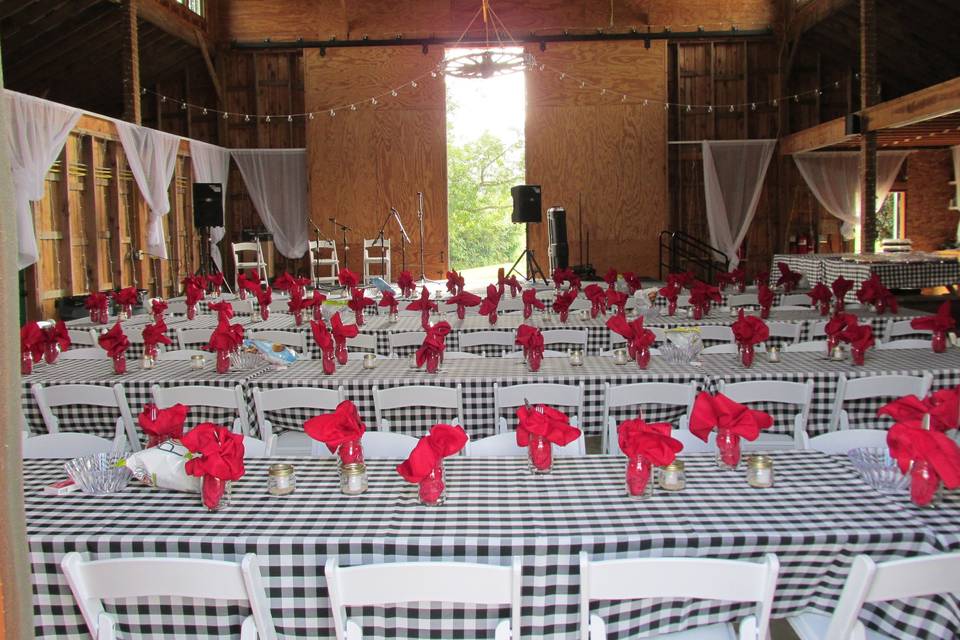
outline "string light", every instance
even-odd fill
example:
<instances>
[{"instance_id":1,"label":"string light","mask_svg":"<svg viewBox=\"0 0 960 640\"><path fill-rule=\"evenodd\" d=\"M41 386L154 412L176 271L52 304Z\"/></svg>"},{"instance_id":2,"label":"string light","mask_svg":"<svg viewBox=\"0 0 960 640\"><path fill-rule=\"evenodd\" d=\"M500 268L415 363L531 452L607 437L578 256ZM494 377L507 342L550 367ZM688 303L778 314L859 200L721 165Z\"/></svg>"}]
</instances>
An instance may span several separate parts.
<instances>
[{"instance_id":1,"label":"string light","mask_svg":"<svg viewBox=\"0 0 960 640\"><path fill-rule=\"evenodd\" d=\"M390 92L392 97L397 97L397 92L394 88L394 90L390 90L392 91Z\"/></svg>"},{"instance_id":2,"label":"string light","mask_svg":"<svg viewBox=\"0 0 960 640\"><path fill-rule=\"evenodd\" d=\"M265 118L265 122L268 123L272 122L271 121L271 116L267 115Z\"/></svg>"},{"instance_id":3,"label":"string light","mask_svg":"<svg viewBox=\"0 0 960 640\"><path fill-rule=\"evenodd\" d=\"M207 108L203 108L202 113L204 115L208 115L208 110Z\"/></svg>"},{"instance_id":4,"label":"string light","mask_svg":"<svg viewBox=\"0 0 960 640\"><path fill-rule=\"evenodd\" d=\"M247 114L245 114L244 117L244 122L250 122L250 116Z\"/></svg>"},{"instance_id":5,"label":"string light","mask_svg":"<svg viewBox=\"0 0 960 640\"><path fill-rule=\"evenodd\" d=\"M333 109L332 108L329 112L330 117L335 117L336 113L337 112Z\"/></svg>"},{"instance_id":6,"label":"string light","mask_svg":"<svg viewBox=\"0 0 960 640\"><path fill-rule=\"evenodd\" d=\"M377 98L375 97L371 99L371 104L375 106L378 104Z\"/></svg>"},{"instance_id":7,"label":"string light","mask_svg":"<svg viewBox=\"0 0 960 640\"><path fill-rule=\"evenodd\" d=\"M224 112L222 117L223 117L224 120L226 120L229 118L229 114L228 112Z\"/></svg>"},{"instance_id":8,"label":"string light","mask_svg":"<svg viewBox=\"0 0 960 640\"><path fill-rule=\"evenodd\" d=\"M418 86L416 81L411 81L410 86L413 88L417 88L417 86Z\"/></svg>"},{"instance_id":9,"label":"string light","mask_svg":"<svg viewBox=\"0 0 960 640\"><path fill-rule=\"evenodd\" d=\"M709 105L707 110L709 114L713 112L713 106L711 105Z\"/></svg>"},{"instance_id":10,"label":"string light","mask_svg":"<svg viewBox=\"0 0 960 640\"><path fill-rule=\"evenodd\" d=\"M355 104L351 104L350 106L350 110L352 111L356 111L357 109L356 105Z\"/></svg>"},{"instance_id":11,"label":"string light","mask_svg":"<svg viewBox=\"0 0 960 640\"><path fill-rule=\"evenodd\" d=\"M293 122L293 118L292 115L288 115L287 118L287 122Z\"/></svg>"}]
</instances>

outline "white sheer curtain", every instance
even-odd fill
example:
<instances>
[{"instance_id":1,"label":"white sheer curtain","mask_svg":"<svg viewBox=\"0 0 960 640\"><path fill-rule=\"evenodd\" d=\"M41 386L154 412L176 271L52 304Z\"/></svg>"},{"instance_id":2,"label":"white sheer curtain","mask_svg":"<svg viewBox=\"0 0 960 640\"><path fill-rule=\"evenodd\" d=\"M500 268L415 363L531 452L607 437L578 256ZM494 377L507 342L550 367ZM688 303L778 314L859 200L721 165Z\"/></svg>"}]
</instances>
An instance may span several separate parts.
<instances>
[{"instance_id":1,"label":"white sheer curtain","mask_svg":"<svg viewBox=\"0 0 960 640\"><path fill-rule=\"evenodd\" d=\"M268 231L272 234L275 247L283 256L294 259L302 257L308 249L308 229L306 153L305 149L234 149L231 153L240 170L242 177L256 209Z\"/></svg>"},{"instance_id":2,"label":"white sheer curtain","mask_svg":"<svg viewBox=\"0 0 960 640\"><path fill-rule=\"evenodd\" d=\"M229 149L190 139L189 140L192 170L195 182L202 183L221 183L223 191L223 209L226 216L227 183L229 174L230 154ZM225 227L220 226L211 228L210 245L211 256L218 269L222 271L222 255L218 245L225 235Z\"/></svg>"},{"instance_id":3,"label":"white sheer curtain","mask_svg":"<svg viewBox=\"0 0 960 640\"><path fill-rule=\"evenodd\" d=\"M180 141L179 137L119 120L114 120L131 172L150 210L147 228L147 253L163 259L168 257L162 219L170 211L169 186L174 174L176 159Z\"/></svg>"},{"instance_id":4,"label":"white sheer curtain","mask_svg":"<svg viewBox=\"0 0 960 640\"><path fill-rule=\"evenodd\" d=\"M731 268L735 268L739 262L737 252L755 214L767 170L776 144L776 140L735 140L731 141L703 141L702 146L707 218L712 245L722 250L729 260Z\"/></svg>"},{"instance_id":5,"label":"white sheer curtain","mask_svg":"<svg viewBox=\"0 0 960 640\"><path fill-rule=\"evenodd\" d=\"M80 110L8 90L3 91L7 118L7 134L16 212L18 243L18 269L24 269L39 260L31 206L31 202L41 200L44 196L46 175L63 148L69 134L81 116Z\"/></svg>"},{"instance_id":6,"label":"white sheer curtain","mask_svg":"<svg viewBox=\"0 0 960 640\"><path fill-rule=\"evenodd\" d=\"M832 215L843 221L841 232L845 239L856 238L860 220L860 176L858 152L817 152L813 153L794 154L793 158L806 183L822 206ZM894 151L877 153L877 173L876 210L880 209L894 182L902 164L909 152Z\"/></svg>"}]
</instances>

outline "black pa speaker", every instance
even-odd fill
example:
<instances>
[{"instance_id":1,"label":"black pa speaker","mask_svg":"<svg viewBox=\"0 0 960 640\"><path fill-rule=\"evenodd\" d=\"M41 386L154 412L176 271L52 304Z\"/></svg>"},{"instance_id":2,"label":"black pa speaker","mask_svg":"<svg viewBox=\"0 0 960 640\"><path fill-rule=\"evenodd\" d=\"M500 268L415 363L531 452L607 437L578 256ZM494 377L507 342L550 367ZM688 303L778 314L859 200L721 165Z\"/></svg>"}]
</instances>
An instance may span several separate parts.
<instances>
[{"instance_id":1,"label":"black pa speaker","mask_svg":"<svg viewBox=\"0 0 960 640\"><path fill-rule=\"evenodd\" d=\"M560 207L552 207L547 210L547 219L549 232L550 242L557 244L567 244L566 212L564 208Z\"/></svg>"},{"instance_id":2,"label":"black pa speaker","mask_svg":"<svg viewBox=\"0 0 960 640\"><path fill-rule=\"evenodd\" d=\"M513 209L511 219L513 223L538 223L542 221L541 204L541 187L538 185L518 185L511 188L511 193L513 200Z\"/></svg>"},{"instance_id":3,"label":"black pa speaker","mask_svg":"<svg viewBox=\"0 0 960 640\"><path fill-rule=\"evenodd\" d=\"M224 226L224 221L222 183L193 183L193 202L194 226L200 228Z\"/></svg>"},{"instance_id":4,"label":"black pa speaker","mask_svg":"<svg viewBox=\"0 0 960 640\"><path fill-rule=\"evenodd\" d=\"M554 268L565 269L569 268L569 248L567 244L568 243L550 244L550 252L553 257L553 264Z\"/></svg>"}]
</instances>

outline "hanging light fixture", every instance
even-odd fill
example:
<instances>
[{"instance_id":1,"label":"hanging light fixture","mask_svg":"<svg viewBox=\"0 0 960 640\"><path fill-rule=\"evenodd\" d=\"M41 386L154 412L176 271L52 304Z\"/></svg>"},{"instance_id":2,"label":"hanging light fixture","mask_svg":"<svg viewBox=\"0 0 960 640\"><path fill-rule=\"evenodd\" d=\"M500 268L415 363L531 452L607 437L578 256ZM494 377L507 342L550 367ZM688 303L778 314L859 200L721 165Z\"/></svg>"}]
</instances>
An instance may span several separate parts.
<instances>
[{"instance_id":1,"label":"hanging light fixture","mask_svg":"<svg viewBox=\"0 0 960 640\"><path fill-rule=\"evenodd\" d=\"M497 25L503 26L502 22L493 10L488 0L482 0L482 5L461 38L468 32L478 14L482 13L485 35L483 50L469 53L446 60L443 64L442 72L455 77L473 79L485 79L514 73L532 68L534 61L532 54L521 52L512 52L504 49L504 42L515 42L512 36L503 27L503 35ZM491 41L491 30L496 42L496 44Z\"/></svg>"}]
</instances>

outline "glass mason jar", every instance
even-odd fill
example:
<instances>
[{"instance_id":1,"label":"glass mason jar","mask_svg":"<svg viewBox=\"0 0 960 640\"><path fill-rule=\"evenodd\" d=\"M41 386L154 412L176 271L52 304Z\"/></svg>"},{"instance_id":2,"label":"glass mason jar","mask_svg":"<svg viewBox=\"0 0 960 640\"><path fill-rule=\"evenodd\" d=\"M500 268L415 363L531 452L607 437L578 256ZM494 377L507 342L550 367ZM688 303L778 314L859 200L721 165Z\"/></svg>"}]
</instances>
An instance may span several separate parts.
<instances>
[{"instance_id":1,"label":"glass mason jar","mask_svg":"<svg viewBox=\"0 0 960 640\"><path fill-rule=\"evenodd\" d=\"M48 364L52 364L56 361L58 357L60 352L60 348L58 344L53 342L46 345L44 351L44 361Z\"/></svg>"},{"instance_id":2,"label":"glass mason jar","mask_svg":"<svg viewBox=\"0 0 960 640\"><path fill-rule=\"evenodd\" d=\"M528 445L528 455L529 467L532 472L536 474L542 474L549 473L552 469L553 458L552 451L552 443L542 436L531 434Z\"/></svg>"},{"instance_id":3,"label":"glass mason jar","mask_svg":"<svg viewBox=\"0 0 960 640\"><path fill-rule=\"evenodd\" d=\"M642 456L635 456L628 459L626 467L625 481L626 485L627 495L633 498L640 499L647 499L652 497L655 478L654 468L649 460Z\"/></svg>"},{"instance_id":4,"label":"glass mason jar","mask_svg":"<svg viewBox=\"0 0 960 640\"><path fill-rule=\"evenodd\" d=\"M742 344L740 347L740 353L742 365L747 368L751 367L754 361L755 349L754 345L750 344Z\"/></svg>"},{"instance_id":5,"label":"glass mason jar","mask_svg":"<svg viewBox=\"0 0 960 640\"><path fill-rule=\"evenodd\" d=\"M910 492L911 500L917 507L934 508L938 506L940 498L940 480L928 461L918 459L913 462L911 470L911 483Z\"/></svg>"},{"instance_id":6,"label":"glass mason jar","mask_svg":"<svg viewBox=\"0 0 960 640\"><path fill-rule=\"evenodd\" d=\"M364 456L361 441L358 439L344 442L339 445L337 452L342 466L347 466L354 464L364 463Z\"/></svg>"},{"instance_id":7,"label":"glass mason jar","mask_svg":"<svg viewBox=\"0 0 960 640\"><path fill-rule=\"evenodd\" d=\"M335 358L333 349L324 349L322 352L322 368L325 375L332 375L335 371Z\"/></svg>"},{"instance_id":8,"label":"glass mason jar","mask_svg":"<svg viewBox=\"0 0 960 640\"><path fill-rule=\"evenodd\" d=\"M33 358L30 350L22 352L21 357L21 375L25 376L32 374L33 362Z\"/></svg>"},{"instance_id":9,"label":"glass mason jar","mask_svg":"<svg viewBox=\"0 0 960 640\"><path fill-rule=\"evenodd\" d=\"M290 464L271 464L268 469L268 477L267 486L268 492L272 495L278 496L287 495L295 491L296 485L296 475L294 466Z\"/></svg>"},{"instance_id":10,"label":"glass mason jar","mask_svg":"<svg viewBox=\"0 0 960 640\"><path fill-rule=\"evenodd\" d=\"M105 305L99 308L98 312L99 324L109 324L109 312L108 307Z\"/></svg>"},{"instance_id":11,"label":"glass mason jar","mask_svg":"<svg viewBox=\"0 0 960 640\"><path fill-rule=\"evenodd\" d=\"M641 346L636 349L636 361L640 369L647 369L649 364L651 355L650 352L649 347L645 346Z\"/></svg>"},{"instance_id":12,"label":"glass mason jar","mask_svg":"<svg viewBox=\"0 0 960 640\"><path fill-rule=\"evenodd\" d=\"M857 366L863 366L865 361L865 349L857 346L851 345L851 355L853 364Z\"/></svg>"},{"instance_id":13,"label":"glass mason jar","mask_svg":"<svg viewBox=\"0 0 960 640\"><path fill-rule=\"evenodd\" d=\"M716 440L717 449L716 456L717 466L723 469L735 470L739 467L741 456L740 441L740 437L726 429L718 429Z\"/></svg>"},{"instance_id":14,"label":"glass mason jar","mask_svg":"<svg viewBox=\"0 0 960 640\"><path fill-rule=\"evenodd\" d=\"M355 324L359 327L364 325L364 316L362 307L355 311Z\"/></svg>"},{"instance_id":15,"label":"glass mason jar","mask_svg":"<svg viewBox=\"0 0 960 640\"><path fill-rule=\"evenodd\" d=\"M396 324L399 318L398 311L394 310L391 310L388 315L388 322L391 324Z\"/></svg>"},{"instance_id":16,"label":"glass mason jar","mask_svg":"<svg viewBox=\"0 0 960 640\"><path fill-rule=\"evenodd\" d=\"M774 482L774 472L773 461L771 457L763 455L754 455L749 458L747 466L746 477L747 482L751 487L760 488L768 488L773 486Z\"/></svg>"},{"instance_id":17,"label":"glass mason jar","mask_svg":"<svg viewBox=\"0 0 960 640\"><path fill-rule=\"evenodd\" d=\"M196 313L196 304L192 304L187 306L186 315L188 320L191 320L195 319Z\"/></svg>"},{"instance_id":18,"label":"glass mason jar","mask_svg":"<svg viewBox=\"0 0 960 640\"><path fill-rule=\"evenodd\" d=\"M196 370L203 370L205 363L205 359L203 355L192 355L190 361L190 368Z\"/></svg>"},{"instance_id":19,"label":"glass mason jar","mask_svg":"<svg viewBox=\"0 0 960 640\"><path fill-rule=\"evenodd\" d=\"M125 374L127 369L125 355L122 353L112 357L114 373L118 375Z\"/></svg>"},{"instance_id":20,"label":"glass mason jar","mask_svg":"<svg viewBox=\"0 0 960 640\"><path fill-rule=\"evenodd\" d=\"M674 316L676 312L677 308L677 300L673 299L668 301L668 316Z\"/></svg>"},{"instance_id":21,"label":"glass mason jar","mask_svg":"<svg viewBox=\"0 0 960 640\"><path fill-rule=\"evenodd\" d=\"M303 309L297 309L293 314L295 326L299 327L302 326L303 320Z\"/></svg>"},{"instance_id":22,"label":"glass mason jar","mask_svg":"<svg viewBox=\"0 0 960 640\"><path fill-rule=\"evenodd\" d=\"M239 287L238 292L238 296L241 301L247 300L246 299L247 295L247 291L243 287Z\"/></svg>"},{"instance_id":23,"label":"glass mason jar","mask_svg":"<svg viewBox=\"0 0 960 640\"><path fill-rule=\"evenodd\" d=\"M442 504L445 499L445 487L443 466L441 461L425 478L419 482L418 489L418 499L421 504L429 506L436 506Z\"/></svg>"},{"instance_id":24,"label":"glass mason jar","mask_svg":"<svg viewBox=\"0 0 960 640\"><path fill-rule=\"evenodd\" d=\"M683 461L675 459L675 460L661 469L658 476L660 488L666 491L676 492L684 490L686 482L685 471L685 465Z\"/></svg>"},{"instance_id":25,"label":"glass mason jar","mask_svg":"<svg viewBox=\"0 0 960 640\"><path fill-rule=\"evenodd\" d=\"M368 488L368 477L365 464L360 462L350 464L340 465L340 491L345 495L360 495L366 492Z\"/></svg>"},{"instance_id":26,"label":"glass mason jar","mask_svg":"<svg viewBox=\"0 0 960 640\"><path fill-rule=\"evenodd\" d=\"M337 362L341 365L346 365L348 361L348 352L345 339L335 342L335 354Z\"/></svg>"},{"instance_id":27,"label":"glass mason jar","mask_svg":"<svg viewBox=\"0 0 960 640\"><path fill-rule=\"evenodd\" d=\"M126 318L132 317L133 313L133 306L130 304L123 304L121 307L121 314L125 314Z\"/></svg>"},{"instance_id":28,"label":"glass mason jar","mask_svg":"<svg viewBox=\"0 0 960 640\"><path fill-rule=\"evenodd\" d=\"M527 367L530 372L538 372L542 362L543 354L540 352L531 350L526 354L525 361L527 363Z\"/></svg>"},{"instance_id":29,"label":"glass mason jar","mask_svg":"<svg viewBox=\"0 0 960 640\"><path fill-rule=\"evenodd\" d=\"M216 370L218 374L225 374L229 372L230 368L230 352L226 350L218 350L216 358Z\"/></svg>"},{"instance_id":30,"label":"glass mason jar","mask_svg":"<svg viewBox=\"0 0 960 640\"><path fill-rule=\"evenodd\" d=\"M426 371L429 373L436 373L439 369L441 358L441 353L430 349L426 356Z\"/></svg>"},{"instance_id":31,"label":"glass mason jar","mask_svg":"<svg viewBox=\"0 0 960 640\"><path fill-rule=\"evenodd\" d=\"M269 317L270 312L269 305L260 305L260 316L262 321L267 321Z\"/></svg>"},{"instance_id":32,"label":"glass mason jar","mask_svg":"<svg viewBox=\"0 0 960 640\"><path fill-rule=\"evenodd\" d=\"M695 320L701 320L704 314L704 307L700 305L694 305L691 307L692 311L692 318Z\"/></svg>"},{"instance_id":33,"label":"glass mason jar","mask_svg":"<svg viewBox=\"0 0 960 640\"><path fill-rule=\"evenodd\" d=\"M934 353L942 353L946 350L947 342L946 332L941 330L935 330L932 335L931 342L932 349Z\"/></svg>"},{"instance_id":34,"label":"glass mason jar","mask_svg":"<svg viewBox=\"0 0 960 640\"><path fill-rule=\"evenodd\" d=\"M201 501L208 511L213 512L221 511L230 505L232 489L232 482L223 480L208 474L202 477L201 486Z\"/></svg>"},{"instance_id":35,"label":"glass mason jar","mask_svg":"<svg viewBox=\"0 0 960 640\"><path fill-rule=\"evenodd\" d=\"M768 319L770 315L770 306L768 305L763 305L765 306L761 306L760 313L760 318L763 319Z\"/></svg>"}]
</instances>

